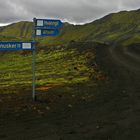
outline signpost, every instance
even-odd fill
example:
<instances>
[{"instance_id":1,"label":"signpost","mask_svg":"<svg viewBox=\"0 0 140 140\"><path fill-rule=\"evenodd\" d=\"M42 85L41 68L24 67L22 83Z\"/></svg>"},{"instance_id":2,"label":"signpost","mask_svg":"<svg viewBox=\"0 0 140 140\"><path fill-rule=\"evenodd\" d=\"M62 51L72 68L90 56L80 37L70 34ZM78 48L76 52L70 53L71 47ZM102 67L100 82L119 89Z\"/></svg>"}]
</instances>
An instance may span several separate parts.
<instances>
[{"instance_id":1,"label":"signpost","mask_svg":"<svg viewBox=\"0 0 140 140\"><path fill-rule=\"evenodd\" d=\"M59 30L62 28L63 24L60 20L46 19L38 19L34 18L33 21L34 25L33 23L33 30L34 28L32 36L33 38L33 42L35 42L36 38L35 40L36 36L38 36L42 37L49 36L55 36L59 35ZM35 57L36 51L36 47L34 43L33 50L33 58L32 62L33 78L33 91L32 95L34 102L36 99L36 95L35 91L36 83L35 67L35 63L36 55Z\"/></svg>"},{"instance_id":2,"label":"signpost","mask_svg":"<svg viewBox=\"0 0 140 140\"><path fill-rule=\"evenodd\" d=\"M34 101L36 100L35 87L36 84L35 83L36 78L35 77L35 64L36 52L35 37L38 36L43 36L41 37L48 36L57 36L59 34L59 30L63 25L63 24L60 20L44 19L38 19L34 18L33 21L33 30L32 34L33 42L0 42L0 50L32 50L32 66L33 80L32 84L33 88L32 96Z\"/></svg>"}]
</instances>

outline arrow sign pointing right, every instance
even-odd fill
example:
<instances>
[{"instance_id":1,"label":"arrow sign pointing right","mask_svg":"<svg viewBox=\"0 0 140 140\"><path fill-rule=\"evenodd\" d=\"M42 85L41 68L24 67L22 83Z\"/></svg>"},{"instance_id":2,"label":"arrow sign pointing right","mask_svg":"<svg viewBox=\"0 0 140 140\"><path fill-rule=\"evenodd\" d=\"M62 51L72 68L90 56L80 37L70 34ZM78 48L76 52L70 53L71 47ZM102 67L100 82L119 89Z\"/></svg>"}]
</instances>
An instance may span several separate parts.
<instances>
[{"instance_id":1,"label":"arrow sign pointing right","mask_svg":"<svg viewBox=\"0 0 140 140\"><path fill-rule=\"evenodd\" d=\"M62 27L63 26L63 22L62 24L61 20L45 19L36 19L36 20L35 24L36 28L41 28L54 29L58 29Z\"/></svg>"},{"instance_id":2,"label":"arrow sign pointing right","mask_svg":"<svg viewBox=\"0 0 140 140\"><path fill-rule=\"evenodd\" d=\"M57 36L59 34L59 30L57 29L36 29L36 36Z\"/></svg>"}]
</instances>

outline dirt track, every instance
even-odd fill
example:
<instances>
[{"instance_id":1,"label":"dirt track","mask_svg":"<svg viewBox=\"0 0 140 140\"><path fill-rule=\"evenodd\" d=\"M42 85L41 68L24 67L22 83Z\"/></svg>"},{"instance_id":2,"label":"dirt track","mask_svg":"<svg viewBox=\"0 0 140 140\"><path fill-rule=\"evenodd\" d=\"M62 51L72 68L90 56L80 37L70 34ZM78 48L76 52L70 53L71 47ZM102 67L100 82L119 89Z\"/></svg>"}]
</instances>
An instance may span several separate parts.
<instances>
[{"instance_id":1,"label":"dirt track","mask_svg":"<svg viewBox=\"0 0 140 140\"><path fill-rule=\"evenodd\" d=\"M140 85L140 53L139 49L135 49L138 51L131 51L131 48L127 47L116 46L110 47L106 46L106 47L97 48L97 63L99 63L102 69L104 69L107 74L110 75L110 83L105 85L102 83L95 89L91 87L84 87L78 86L77 88L83 88L82 92L89 97L91 96L91 99L77 97L74 104L71 105L70 101L72 97L68 95L55 103L55 107L47 112L46 114L33 116L33 114L29 112L15 116L12 114L5 116L1 116L0 127L0 140L65 140L139 140L140 138Z\"/></svg>"},{"instance_id":2,"label":"dirt track","mask_svg":"<svg viewBox=\"0 0 140 140\"><path fill-rule=\"evenodd\" d=\"M121 120L120 128L118 129L125 129L122 131L124 131L120 136L119 140L121 139L125 139L136 140L140 139L140 134L138 133L140 130L140 81L140 51L138 43L137 45L133 46L127 46L129 47L123 46L119 46L107 47L103 49L99 49L100 56L105 56L101 58L101 65L112 78L112 88L112 92L114 92L116 96L116 98L120 95L120 96L120 100L122 100L126 101L126 105L125 103L124 106L128 106L122 110L125 115L126 112L127 116L126 118ZM120 107L123 107L122 103L121 105L120 103ZM121 96L120 93L123 92ZM121 135L124 135L123 138Z\"/></svg>"}]
</instances>

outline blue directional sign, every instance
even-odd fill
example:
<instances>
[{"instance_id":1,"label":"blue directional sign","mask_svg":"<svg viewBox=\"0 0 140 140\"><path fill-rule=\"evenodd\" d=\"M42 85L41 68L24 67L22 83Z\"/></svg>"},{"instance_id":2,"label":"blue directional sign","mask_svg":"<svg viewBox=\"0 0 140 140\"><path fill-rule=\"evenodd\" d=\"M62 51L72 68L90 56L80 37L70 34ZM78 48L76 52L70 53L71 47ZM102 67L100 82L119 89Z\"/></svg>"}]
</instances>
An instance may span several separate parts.
<instances>
[{"instance_id":1,"label":"blue directional sign","mask_svg":"<svg viewBox=\"0 0 140 140\"><path fill-rule=\"evenodd\" d=\"M59 30L55 29L36 29L36 36L57 36L59 34Z\"/></svg>"},{"instance_id":2,"label":"blue directional sign","mask_svg":"<svg viewBox=\"0 0 140 140\"><path fill-rule=\"evenodd\" d=\"M59 30L63 25L64 24L60 21L62 20L48 19L34 19L35 29L35 36L55 36L59 35Z\"/></svg>"},{"instance_id":3,"label":"blue directional sign","mask_svg":"<svg viewBox=\"0 0 140 140\"><path fill-rule=\"evenodd\" d=\"M44 27L42 28L53 29L59 29L63 26L63 22L62 24L61 20L49 19L36 19L35 21L35 25L37 28L41 28Z\"/></svg>"},{"instance_id":4,"label":"blue directional sign","mask_svg":"<svg viewBox=\"0 0 140 140\"><path fill-rule=\"evenodd\" d=\"M35 37L38 36L42 37L45 36L57 36L59 33L60 28L64 25L63 24L60 20L46 19L38 19L34 18L33 20L34 24L34 34L32 34L33 38L34 42L35 41ZM36 92L35 88L36 90L35 86L36 88L35 79L36 79L35 76L35 50L36 50L34 45L33 54L33 60L32 65L33 63L32 67L33 71L33 92L32 94L34 102L36 99Z\"/></svg>"},{"instance_id":5,"label":"blue directional sign","mask_svg":"<svg viewBox=\"0 0 140 140\"><path fill-rule=\"evenodd\" d=\"M0 42L0 50L32 50L33 48L33 42Z\"/></svg>"}]
</instances>

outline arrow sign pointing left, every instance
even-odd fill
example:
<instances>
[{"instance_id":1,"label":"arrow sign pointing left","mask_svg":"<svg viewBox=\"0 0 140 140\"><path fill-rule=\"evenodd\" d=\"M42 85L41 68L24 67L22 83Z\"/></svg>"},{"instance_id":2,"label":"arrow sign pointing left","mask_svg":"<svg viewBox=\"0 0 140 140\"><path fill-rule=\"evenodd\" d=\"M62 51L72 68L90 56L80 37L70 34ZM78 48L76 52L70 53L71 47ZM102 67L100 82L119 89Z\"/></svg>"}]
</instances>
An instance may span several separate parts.
<instances>
[{"instance_id":1,"label":"arrow sign pointing left","mask_svg":"<svg viewBox=\"0 0 140 140\"><path fill-rule=\"evenodd\" d=\"M32 50L33 48L33 42L0 42L0 50Z\"/></svg>"}]
</instances>

